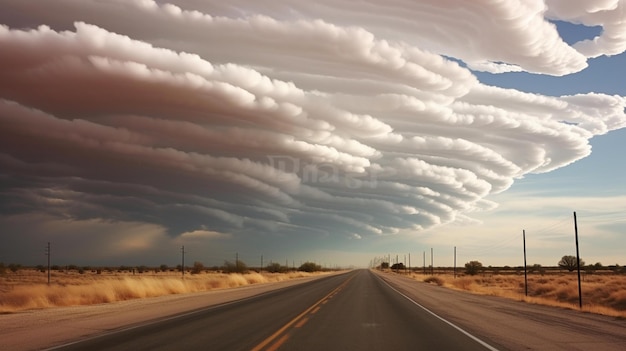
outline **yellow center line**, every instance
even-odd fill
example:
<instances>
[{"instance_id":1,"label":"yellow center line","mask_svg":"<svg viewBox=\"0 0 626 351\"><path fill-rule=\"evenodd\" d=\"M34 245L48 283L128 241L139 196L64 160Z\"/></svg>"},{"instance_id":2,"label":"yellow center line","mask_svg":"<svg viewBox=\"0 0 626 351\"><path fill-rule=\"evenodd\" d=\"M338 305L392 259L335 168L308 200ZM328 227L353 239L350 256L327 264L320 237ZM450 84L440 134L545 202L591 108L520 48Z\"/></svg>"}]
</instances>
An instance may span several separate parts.
<instances>
[{"instance_id":1,"label":"yellow center line","mask_svg":"<svg viewBox=\"0 0 626 351\"><path fill-rule=\"evenodd\" d=\"M289 335L287 334L285 334L275 343L269 348L268 347L267 351L274 351L276 350L288 339Z\"/></svg>"},{"instance_id":2,"label":"yellow center line","mask_svg":"<svg viewBox=\"0 0 626 351\"><path fill-rule=\"evenodd\" d=\"M309 318L307 317L304 318L298 322L295 326L295 328L300 328L307 322Z\"/></svg>"},{"instance_id":3,"label":"yellow center line","mask_svg":"<svg viewBox=\"0 0 626 351\"><path fill-rule=\"evenodd\" d=\"M319 311L319 305L323 303L327 298L341 289L354 277L352 276L328 294L308 308L286 324L273 334L252 349L251 351L259 351L261 350L282 334L289 328L300 320L310 312L317 307ZM289 335L285 335L274 344L273 344L270 350L275 350L283 344L287 339Z\"/></svg>"}]
</instances>

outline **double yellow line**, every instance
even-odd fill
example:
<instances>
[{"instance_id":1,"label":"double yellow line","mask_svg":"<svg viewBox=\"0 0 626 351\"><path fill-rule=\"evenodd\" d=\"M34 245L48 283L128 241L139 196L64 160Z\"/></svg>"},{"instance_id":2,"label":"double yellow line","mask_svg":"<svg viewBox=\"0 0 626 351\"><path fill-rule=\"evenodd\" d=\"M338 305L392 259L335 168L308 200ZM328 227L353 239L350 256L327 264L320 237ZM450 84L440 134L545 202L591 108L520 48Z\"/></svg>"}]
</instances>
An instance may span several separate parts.
<instances>
[{"instance_id":1,"label":"double yellow line","mask_svg":"<svg viewBox=\"0 0 626 351\"><path fill-rule=\"evenodd\" d=\"M309 313L313 314L317 312L322 304L326 303L331 297L347 285L348 283L353 277L353 275L344 282L321 299L312 305L293 319L287 323L277 331L253 348L251 351L259 351L263 350L268 351L275 351L290 337L286 332L294 325L298 328L304 325L309 318L305 318ZM265 349L271 342L275 342L266 349Z\"/></svg>"}]
</instances>

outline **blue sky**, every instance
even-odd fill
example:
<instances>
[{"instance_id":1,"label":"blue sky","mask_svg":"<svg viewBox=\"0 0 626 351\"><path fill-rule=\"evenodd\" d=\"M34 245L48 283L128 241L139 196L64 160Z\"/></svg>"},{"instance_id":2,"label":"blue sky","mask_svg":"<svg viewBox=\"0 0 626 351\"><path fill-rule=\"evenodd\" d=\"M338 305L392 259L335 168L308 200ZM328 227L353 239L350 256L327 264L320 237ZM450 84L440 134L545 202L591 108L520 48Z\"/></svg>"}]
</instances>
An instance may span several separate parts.
<instances>
[{"instance_id":1,"label":"blue sky","mask_svg":"<svg viewBox=\"0 0 626 351\"><path fill-rule=\"evenodd\" d=\"M290 2L235 0L229 2L181 0L136 2L0 0L0 77L0 261L35 265L44 261L43 248L51 241L57 264L102 265L177 265L184 244L188 262L199 261L211 267L238 257L252 266L273 261L295 265L312 260L327 266L366 266L374 257L411 258L415 266L432 247L436 266L452 266L455 246L459 264L476 259L487 265L522 265L521 231L526 229L529 264L555 265L562 255L573 254L573 211L579 218L581 255L588 263L626 264L622 248L626 246L626 166L620 153L626 149L626 55L624 1L593 1L562 7L558 0L444 5L436 0L409 3L366 1L357 6L349 1Z\"/></svg>"}]
</instances>

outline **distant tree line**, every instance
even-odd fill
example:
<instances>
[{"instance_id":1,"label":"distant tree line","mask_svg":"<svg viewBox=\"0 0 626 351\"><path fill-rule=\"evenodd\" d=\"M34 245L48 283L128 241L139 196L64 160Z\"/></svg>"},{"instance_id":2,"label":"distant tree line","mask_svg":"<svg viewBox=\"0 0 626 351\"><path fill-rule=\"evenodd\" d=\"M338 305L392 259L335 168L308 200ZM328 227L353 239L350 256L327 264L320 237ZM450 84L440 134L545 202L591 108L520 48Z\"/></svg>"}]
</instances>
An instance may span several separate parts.
<instances>
[{"instance_id":1,"label":"distant tree line","mask_svg":"<svg viewBox=\"0 0 626 351\"><path fill-rule=\"evenodd\" d=\"M484 266L480 261L472 260L464 264L465 269L463 274L470 275L474 275L487 272L491 272L494 274L513 271L519 274L525 268L522 266L514 267L506 266L500 267ZM577 269L577 264L576 257L571 255L565 255L558 261L556 266L549 267L545 267L540 264L533 264L526 267L528 272L533 273L545 274L549 271L562 270L566 270L572 272ZM614 273L626 273L626 266L621 266L618 264L606 266L599 262L592 264L586 265L584 260L580 259L580 268L589 274L599 271L610 271ZM407 269L403 263L396 263L390 266L389 262L381 262L374 268L383 270L388 269L396 271ZM453 269L453 267L437 267L438 272L445 272ZM424 267L418 266L410 267L411 271L421 271ZM428 271L430 272L430 265Z\"/></svg>"}]
</instances>

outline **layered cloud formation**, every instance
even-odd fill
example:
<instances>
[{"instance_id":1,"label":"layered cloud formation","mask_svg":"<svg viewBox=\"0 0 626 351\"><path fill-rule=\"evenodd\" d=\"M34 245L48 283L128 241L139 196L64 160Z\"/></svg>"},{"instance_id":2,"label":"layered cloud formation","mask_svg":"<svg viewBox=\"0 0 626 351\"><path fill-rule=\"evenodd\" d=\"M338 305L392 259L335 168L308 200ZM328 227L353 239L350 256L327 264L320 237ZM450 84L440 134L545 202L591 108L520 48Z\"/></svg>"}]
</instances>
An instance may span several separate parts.
<instances>
[{"instance_id":1,"label":"layered cloud formation","mask_svg":"<svg viewBox=\"0 0 626 351\"><path fill-rule=\"evenodd\" d=\"M0 155L2 210L4 218L32 213L57 220L125 223L126 236L134 236L132 228L155 225L171 237L215 238L297 233L338 236L358 239L424 229L454 221L472 221L470 212L496 206L485 197L508 189L517 177L558 169L590 154L589 138L626 126L626 98L590 92L572 96L544 96L480 84L471 70L498 72L521 71L559 76L579 72L586 67L588 58L626 51L624 2L612 1L388 1L314 1L170 1L177 5L151 1L123 1L67 0L49 1L1 0L0 35ZM604 26L600 37L568 46L548 19Z\"/></svg>"}]
</instances>

